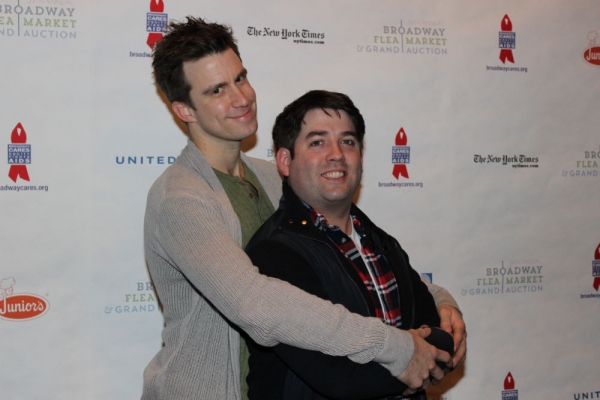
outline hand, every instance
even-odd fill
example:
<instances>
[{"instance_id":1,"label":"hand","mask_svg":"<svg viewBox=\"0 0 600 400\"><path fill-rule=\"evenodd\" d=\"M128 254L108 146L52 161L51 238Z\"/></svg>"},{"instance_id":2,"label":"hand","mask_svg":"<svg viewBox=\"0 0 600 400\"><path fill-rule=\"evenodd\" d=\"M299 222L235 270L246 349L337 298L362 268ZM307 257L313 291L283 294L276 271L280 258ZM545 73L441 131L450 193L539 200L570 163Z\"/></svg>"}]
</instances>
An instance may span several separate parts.
<instances>
[{"instance_id":1,"label":"hand","mask_svg":"<svg viewBox=\"0 0 600 400\"><path fill-rule=\"evenodd\" d=\"M421 390L425 389L432 383L436 384L443 378L444 372L436 363L437 360L447 364L451 363L451 356L447 353L429 344L423 339L431 333L430 327L422 327L416 330L412 329L408 331L413 336L414 344L414 350L412 358L408 366L397 378L402 382L408 386L408 388L403 395L409 395Z\"/></svg>"},{"instance_id":2,"label":"hand","mask_svg":"<svg viewBox=\"0 0 600 400\"><path fill-rule=\"evenodd\" d=\"M467 334L465 324L459 311L454 307L447 305L440 305L438 308L438 312L441 321L440 328L452 335L454 340L454 357L452 361L452 368L454 369L463 362L466 357L466 340Z\"/></svg>"}]
</instances>

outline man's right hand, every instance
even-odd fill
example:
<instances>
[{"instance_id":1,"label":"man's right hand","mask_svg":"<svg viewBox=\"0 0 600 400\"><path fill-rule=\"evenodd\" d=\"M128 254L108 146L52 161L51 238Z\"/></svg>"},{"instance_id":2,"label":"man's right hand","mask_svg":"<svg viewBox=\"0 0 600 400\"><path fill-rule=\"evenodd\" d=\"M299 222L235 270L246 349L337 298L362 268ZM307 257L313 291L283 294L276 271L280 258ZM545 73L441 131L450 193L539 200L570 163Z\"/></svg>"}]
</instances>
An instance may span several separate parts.
<instances>
[{"instance_id":1,"label":"man's right hand","mask_svg":"<svg viewBox=\"0 0 600 400\"><path fill-rule=\"evenodd\" d=\"M452 358L447 352L440 350L426 342L425 339L431 332L430 327L420 327L422 328L409 330L414 339L414 352L411 360L408 366L397 378L402 382L408 386L408 388L403 395L409 395L421 390L426 389L431 383L436 384L444 377L444 371L436 364L436 360L451 366Z\"/></svg>"}]
</instances>

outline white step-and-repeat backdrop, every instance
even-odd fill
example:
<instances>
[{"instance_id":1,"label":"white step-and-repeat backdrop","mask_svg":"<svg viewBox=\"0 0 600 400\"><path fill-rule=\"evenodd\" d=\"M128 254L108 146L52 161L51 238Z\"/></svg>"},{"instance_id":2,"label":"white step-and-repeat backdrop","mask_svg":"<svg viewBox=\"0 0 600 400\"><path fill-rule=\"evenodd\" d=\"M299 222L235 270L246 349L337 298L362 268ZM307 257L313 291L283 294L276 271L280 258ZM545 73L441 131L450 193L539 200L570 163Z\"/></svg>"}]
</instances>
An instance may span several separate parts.
<instances>
[{"instance_id":1,"label":"white step-and-repeat backdrop","mask_svg":"<svg viewBox=\"0 0 600 400\"><path fill-rule=\"evenodd\" d=\"M365 170L358 203L376 222L399 239L418 271L449 290L460 303L469 329L468 360L440 386L429 391L431 399L600 399L600 166L600 2L596 0L455 1L327 0L296 1L166 0L155 1L3 0L0 4L0 140L5 150L0 167L1 234L0 286L0 399L135 399L141 395L143 369L161 345L162 316L146 270L142 244L142 226L146 194L152 182L177 157L187 138L155 87L151 73L151 45L160 38L165 21L195 15L232 26L258 97L260 127L257 137L244 146L251 155L272 161L270 127L283 106L312 88L347 92L363 113L367 124Z\"/></svg>"}]
</instances>

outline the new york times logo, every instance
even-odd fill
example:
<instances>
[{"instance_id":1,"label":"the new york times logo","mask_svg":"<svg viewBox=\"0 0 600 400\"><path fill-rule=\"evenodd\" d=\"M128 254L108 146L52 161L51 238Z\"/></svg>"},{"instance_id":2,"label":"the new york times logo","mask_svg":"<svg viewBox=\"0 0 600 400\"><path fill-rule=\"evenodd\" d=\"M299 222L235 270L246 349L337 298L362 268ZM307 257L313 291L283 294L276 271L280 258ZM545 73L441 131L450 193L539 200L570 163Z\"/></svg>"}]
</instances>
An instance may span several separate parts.
<instances>
[{"instance_id":1,"label":"the new york times logo","mask_svg":"<svg viewBox=\"0 0 600 400\"><path fill-rule=\"evenodd\" d=\"M248 36L260 37L267 38L267 37L278 38L285 40L291 39L291 42L298 44L325 44L324 40L325 38L325 33L321 32L316 32L305 29L289 29L285 28L279 29L275 29L268 27L259 28L252 26L248 26L246 32Z\"/></svg>"}]
</instances>

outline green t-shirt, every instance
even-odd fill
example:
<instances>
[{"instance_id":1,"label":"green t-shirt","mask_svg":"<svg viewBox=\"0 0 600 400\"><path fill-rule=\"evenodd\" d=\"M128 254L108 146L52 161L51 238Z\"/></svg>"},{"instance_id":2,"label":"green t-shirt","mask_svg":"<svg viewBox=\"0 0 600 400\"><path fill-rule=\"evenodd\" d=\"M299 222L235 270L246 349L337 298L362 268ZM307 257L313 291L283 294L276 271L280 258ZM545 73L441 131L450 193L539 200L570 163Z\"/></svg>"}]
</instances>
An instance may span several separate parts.
<instances>
[{"instance_id":1,"label":"green t-shirt","mask_svg":"<svg viewBox=\"0 0 600 400\"><path fill-rule=\"evenodd\" d=\"M222 185L229 199L231 204L239 219L242 232L242 248L245 248L247 244L254 234L270 216L274 213L275 209L254 173L243 162L244 179L226 174L217 170L213 169ZM242 394L242 399L248 400L248 388L246 380L249 370L248 362L249 356L249 351L244 338L244 333L240 342L240 374Z\"/></svg>"}]
</instances>

